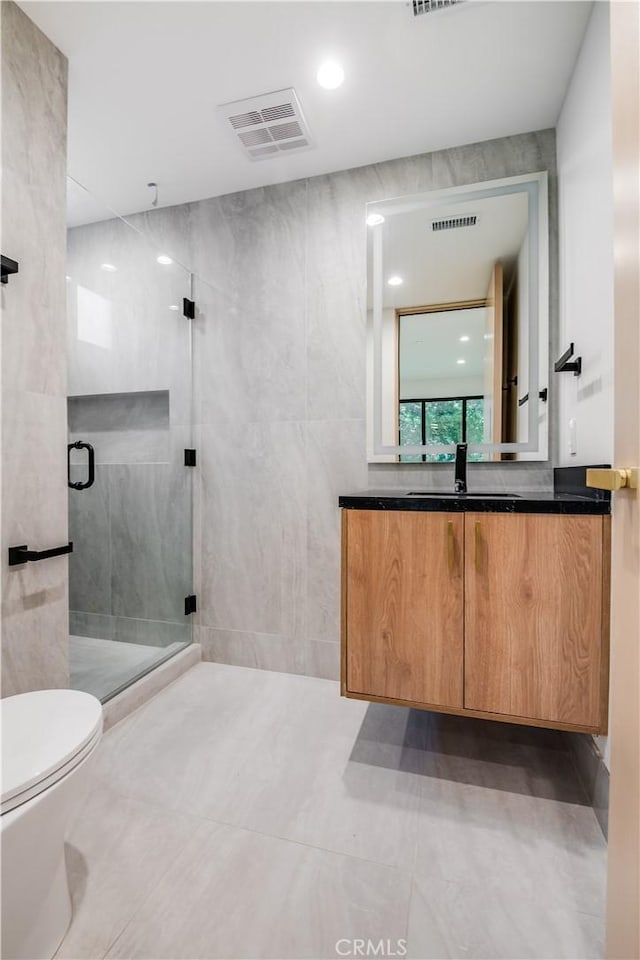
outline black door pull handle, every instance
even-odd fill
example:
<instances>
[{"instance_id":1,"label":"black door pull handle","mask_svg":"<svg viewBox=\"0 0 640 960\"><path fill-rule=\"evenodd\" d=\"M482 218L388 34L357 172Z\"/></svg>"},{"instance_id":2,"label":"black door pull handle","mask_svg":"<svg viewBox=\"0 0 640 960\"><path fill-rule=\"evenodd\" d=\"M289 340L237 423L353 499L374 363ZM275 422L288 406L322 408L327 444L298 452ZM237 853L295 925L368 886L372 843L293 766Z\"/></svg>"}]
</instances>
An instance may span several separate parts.
<instances>
[{"instance_id":1,"label":"black door pull handle","mask_svg":"<svg viewBox=\"0 0 640 960\"><path fill-rule=\"evenodd\" d=\"M83 441L78 441L68 444L68 487L78 490L87 489L93 485L95 478L95 453L92 445ZM71 482L71 465L70 458L72 449L86 449L88 453L88 474L86 482Z\"/></svg>"},{"instance_id":2,"label":"black door pull handle","mask_svg":"<svg viewBox=\"0 0 640 960\"><path fill-rule=\"evenodd\" d=\"M21 545L8 548L8 562L9 566L13 566L55 557L67 554L73 553L73 543L69 542L68 544L46 550L39 551L29 550L27 545Z\"/></svg>"}]
</instances>

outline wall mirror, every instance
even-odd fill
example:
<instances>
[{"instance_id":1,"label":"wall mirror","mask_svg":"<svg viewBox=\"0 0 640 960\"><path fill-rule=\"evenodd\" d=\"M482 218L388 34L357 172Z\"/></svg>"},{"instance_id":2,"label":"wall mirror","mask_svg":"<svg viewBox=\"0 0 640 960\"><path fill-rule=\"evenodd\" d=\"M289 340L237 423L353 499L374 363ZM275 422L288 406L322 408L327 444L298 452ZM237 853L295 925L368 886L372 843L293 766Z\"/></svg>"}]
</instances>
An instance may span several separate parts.
<instances>
[{"instance_id":1,"label":"wall mirror","mask_svg":"<svg viewBox=\"0 0 640 960\"><path fill-rule=\"evenodd\" d=\"M367 247L368 455L369 462L434 462L454 460L456 442L467 442L469 461L546 460L548 439L548 211L546 172L370 203L366 210Z\"/></svg>"}]
</instances>

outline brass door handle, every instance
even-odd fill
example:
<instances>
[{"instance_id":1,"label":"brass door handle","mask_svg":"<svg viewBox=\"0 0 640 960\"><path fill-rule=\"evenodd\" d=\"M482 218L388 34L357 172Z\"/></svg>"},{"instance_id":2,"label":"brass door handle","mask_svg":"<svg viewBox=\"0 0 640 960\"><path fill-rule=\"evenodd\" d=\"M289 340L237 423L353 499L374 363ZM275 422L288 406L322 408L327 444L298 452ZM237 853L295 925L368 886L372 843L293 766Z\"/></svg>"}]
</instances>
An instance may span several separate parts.
<instances>
[{"instance_id":1,"label":"brass door handle","mask_svg":"<svg viewBox=\"0 0 640 960\"><path fill-rule=\"evenodd\" d=\"M482 572L482 533L480 521L475 521L475 566L477 574Z\"/></svg>"},{"instance_id":2,"label":"brass door handle","mask_svg":"<svg viewBox=\"0 0 640 960\"><path fill-rule=\"evenodd\" d=\"M448 521L447 526L448 556L449 573L453 574L455 566L455 549L454 526L452 521Z\"/></svg>"},{"instance_id":3,"label":"brass door handle","mask_svg":"<svg viewBox=\"0 0 640 960\"><path fill-rule=\"evenodd\" d=\"M615 491L625 488L637 489L638 485L638 474L639 472L637 468L614 468L612 469L588 469L586 473L586 485L589 487Z\"/></svg>"}]
</instances>

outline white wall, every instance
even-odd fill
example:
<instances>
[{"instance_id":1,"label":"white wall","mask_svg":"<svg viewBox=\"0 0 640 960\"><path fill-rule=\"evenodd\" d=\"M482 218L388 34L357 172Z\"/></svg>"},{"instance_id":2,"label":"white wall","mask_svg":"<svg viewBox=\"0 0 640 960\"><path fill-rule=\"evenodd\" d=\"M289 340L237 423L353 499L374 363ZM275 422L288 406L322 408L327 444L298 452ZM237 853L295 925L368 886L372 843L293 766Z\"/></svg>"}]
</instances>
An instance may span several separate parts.
<instances>
[{"instance_id":1,"label":"white wall","mask_svg":"<svg viewBox=\"0 0 640 960\"><path fill-rule=\"evenodd\" d=\"M484 381L482 376L472 377L463 377L459 376L446 379L406 379L401 383L400 394L400 399L428 398L430 397L439 399L449 397L474 396L482 396L484 392Z\"/></svg>"},{"instance_id":2,"label":"white wall","mask_svg":"<svg viewBox=\"0 0 640 960\"><path fill-rule=\"evenodd\" d=\"M557 154L559 213L560 314L559 353L563 352L572 340L583 361L583 374L576 379L572 374L556 375L559 411L559 465L611 462L613 454L613 207L609 8L608 3L595 3L557 126ZM596 739L608 766L610 749L606 737ZM569 452L571 418L575 420L576 452Z\"/></svg>"},{"instance_id":3,"label":"white wall","mask_svg":"<svg viewBox=\"0 0 640 960\"><path fill-rule=\"evenodd\" d=\"M559 465L610 462L612 456L613 398L612 394L613 356L613 211L609 15L608 3L595 3L557 126L557 154L559 213L560 313L558 352L562 354L572 340L583 363L583 374L576 379L572 374L556 375L559 416ZM569 420L576 420L576 453L569 451Z\"/></svg>"}]
</instances>

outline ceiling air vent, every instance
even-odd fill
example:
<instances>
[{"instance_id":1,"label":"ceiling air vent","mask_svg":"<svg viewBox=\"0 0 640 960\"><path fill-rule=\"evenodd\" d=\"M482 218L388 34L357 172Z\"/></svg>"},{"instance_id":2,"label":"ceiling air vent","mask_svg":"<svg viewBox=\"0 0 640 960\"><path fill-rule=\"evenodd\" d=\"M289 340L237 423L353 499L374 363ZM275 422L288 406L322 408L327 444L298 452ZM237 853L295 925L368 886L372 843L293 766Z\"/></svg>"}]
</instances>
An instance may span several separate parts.
<instances>
[{"instance_id":1,"label":"ceiling air vent","mask_svg":"<svg viewBox=\"0 0 640 960\"><path fill-rule=\"evenodd\" d=\"M463 1L464 0L412 0L412 4L414 16L418 16L427 13L449 8Z\"/></svg>"},{"instance_id":2,"label":"ceiling air vent","mask_svg":"<svg viewBox=\"0 0 640 960\"><path fill-rule=\"evenodd\" d=\"M218 109L232 130L245 155L254 161L271 158L285 152L308 149L312 146L310 135L298 98L293 88L283 90L221 105Z\"/></svg>"},{"instance_id":3,"label":"ceiling air vent","mask_svg":"<svg viewBox=\"0 0 640 960\"><path fill-rule=\"evenodd\" d=\"M470 227L476 225L478 219L477 215L468 215L460 217L441 219L432 221L432 230L436 232L465 227Z\"/></svg>"}]
</instances>

